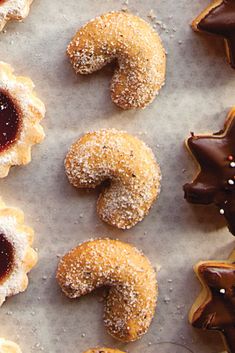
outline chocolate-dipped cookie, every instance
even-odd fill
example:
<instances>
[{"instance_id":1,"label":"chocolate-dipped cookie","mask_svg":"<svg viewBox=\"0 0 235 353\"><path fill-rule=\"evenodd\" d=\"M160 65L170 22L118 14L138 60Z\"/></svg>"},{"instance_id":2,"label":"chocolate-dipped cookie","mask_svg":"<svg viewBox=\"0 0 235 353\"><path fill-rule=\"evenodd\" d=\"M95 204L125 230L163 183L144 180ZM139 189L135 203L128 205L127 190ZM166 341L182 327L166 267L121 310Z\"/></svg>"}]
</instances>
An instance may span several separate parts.
<instances>
[{"instance_id":1,"label":"chocolate-dipped cookie","mask_svg":"<svg viewBox=\"0 0 235 353\"><path fill-rule=\"evenodd\" d=\"M218 330L222 334L228 353L235 353L235 250L229 260L222 262L217 261L201 262L195 266L195 271L203 287L203 289L193 306L189 315L189 321L194 327L206 330Z\"/></svg>"},{"instance_id":2,"label":"chocolate-dipped cookie","mask_svg":"<svg viewBox=\"0 0 235 353\"><path fill-rule=\"evenodd\" d=\"M235 0L215 0L192 22L192 26L195 31L203 32L211 34L218 35L224 38L225 42L227 56L231 67L235 69Z\"/></svg>"},{"instance_id":3,"label":"chocolate-dipped cookie","mask_svg":"<svg viewBox=\"0 0 235 353\"><path fill-rule=\"evenodd\" d=\"M217 133L205 135L192 135L186 142L186 146L194 157L199 167L199 172L193 182L185 184L183 188L185 194L185 198L188 202L196 204L214 204L218 209L218 214L223 215L227 222L228 227L231 233L235 236L235 107L229 113L223 129Z\"/></svg>"}]
</instances>

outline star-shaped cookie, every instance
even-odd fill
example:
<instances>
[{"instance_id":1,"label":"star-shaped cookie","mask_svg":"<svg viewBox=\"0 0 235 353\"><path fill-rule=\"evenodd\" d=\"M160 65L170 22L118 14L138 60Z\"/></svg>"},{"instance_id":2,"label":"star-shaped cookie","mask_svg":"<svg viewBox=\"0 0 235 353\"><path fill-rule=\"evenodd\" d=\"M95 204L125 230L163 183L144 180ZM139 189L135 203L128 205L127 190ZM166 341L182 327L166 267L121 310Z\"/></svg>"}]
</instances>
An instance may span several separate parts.
<instances>
[{"instance_id":1,"label":"star-shaped cookie","mask_svg":"<svg viewBox=\"0 0 235 353\"><path fill-rule=\"evenodd\" d=\"M214 0L192 23L193 29L200 32L204 32L220 36L224 38L225 42L227 56L231 67L235 69L235 0Z\"/></svg>"},{"instance_id":2,"label":"star-shaped cookie","mask_svg":"<svg viewBox=\"0 0 235 353\"><path fill-rule=\"evenodd\" d=\"M189 321L194 327L206 330L217 330L221 332L227 349L229 353L235 353L235 250L228 261L221 262L217 261L201 262L195 266L195 271L202 285L203 289L193 306L189 315Z\"/></svg>"},{"instance_id":3,"label":"star-shaped cookie","mask_svg":"<svg viewBox=\"0 0 235 353\"><path fill-rule=\"evenodd\" d=\"M197 136L193 134L186 142L187 147L196 160L199 167L199 172L193 182L184 185L185 198L188 202L198 204L215 204L218 208L220 214L224 216L227 222L230 232L235 236L235 106L230 112L225 123L223 130L211 135L201 135Z\"/></svg>"}]
</instances>

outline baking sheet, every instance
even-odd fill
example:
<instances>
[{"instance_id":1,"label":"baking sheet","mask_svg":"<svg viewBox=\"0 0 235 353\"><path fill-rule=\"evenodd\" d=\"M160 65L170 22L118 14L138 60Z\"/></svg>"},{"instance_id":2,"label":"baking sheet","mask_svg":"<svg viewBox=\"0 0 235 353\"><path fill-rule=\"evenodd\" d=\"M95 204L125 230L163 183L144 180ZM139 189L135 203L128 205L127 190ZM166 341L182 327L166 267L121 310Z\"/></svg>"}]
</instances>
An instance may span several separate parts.
<instances>
[{"instance_id":1,"label":"baking sheet","mask_svg":"<svg viewBox=\"0 0 235 353\"><path fill-rule=\"evenodd\" d=\"M36 233L35 246L39 249L39 265L30 273L30 284L26 293L8 299L1 309L0 335L19 343L24 353L45 351L53 353L80 352L95 345L105 345L122 349L132 353L189 353L214 353L223 351L223 344L218 334L194 330L188 323L187 316L190 307L199 292L200 286L193 273L192 266L199 260L227 258L234 246L233 238L214 208L188 205L183 198L182 185L191 179L195 170L195 165L182 145L189 132L217 131L222 127L227 110L235 103L235 74L225 62L224 50L222 40L195 34L189 26L190 21L208 4L207 0L180 0L176 2L171 0L129 0L128 8L133 12L152 22L148 15L156 14L160 24L156 25L168 53L167 82L155 102L143 111L121 111L112 104L109 93L109 83L113 73L112 65L89 77L76 77L65 55L65 48L77 29L88 20L104 12L121 9L127 5L118 0L60 0L34 0L29 18L22 23L11 23L6 28L6 32L0 34L0 59L11 64L18 74L30 76L36 85L36 91L47 107L47 114L43 124L47 137L43 143L33 148L33 161L28 166L13 168L6 179L0 181L0 193L7 205L20 207L25 212L27 224L33 227ZM99 236L108 236L130 242L142 249L159 271L158 276L160 293L156 315L149 331L140 341L128 345L117 342L107 335L102 320L103 305L100 292L77 300L68 300L60 291L55 280L55 273L58 257L82 241ZM143 139L153 150L161 166L163 175L161 196L143 222L128 231L120 231L106 225L98 219L95 209L97 192L82 193L69 185L64 173L63 160L69 146L82 133L103 127L123 129Z\"/></svg>"}]
</instances>

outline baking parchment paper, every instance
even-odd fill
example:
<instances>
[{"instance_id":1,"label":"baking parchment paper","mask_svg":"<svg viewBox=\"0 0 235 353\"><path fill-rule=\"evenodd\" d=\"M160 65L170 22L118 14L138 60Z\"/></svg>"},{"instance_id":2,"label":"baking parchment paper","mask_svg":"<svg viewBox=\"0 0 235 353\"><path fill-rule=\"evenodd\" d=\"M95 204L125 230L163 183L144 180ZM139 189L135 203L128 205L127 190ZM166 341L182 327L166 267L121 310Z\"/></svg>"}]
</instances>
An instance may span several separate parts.
<instances>
[{"instance_id":1,"label":"baking parchment paper","mask_svg":"<svg viewBox=\"0 0 235 353\"><path fill-rule=\"evenodd\" d=\"M33 160L28 166L13 168L8 177L0 181L0 193L7 205L20 207L26 214L26 223L34 228L36 235L35 244L39 252L39 264L30 274L30 283L27 292L8 299L0 311L0 335L19 343L24 353L41 352L59 353L72 352L82 353L85 349L98 345L116 347L132 353L217 353L223 350L222 341L217 333L197 331L189 325L187 317L188 311L199 292L200 286L192 270L193 265L200 260L227 258L234 246L234 240L217 211L212 207L194 206L187 204L183 198L182 185L191 179L196 171L195 165L182 143L192 130L197 133L218 131L223 125L226 113L235 102L235 72L225 63L223 40L195 34L188 24L208 4L208 0L145 0L129 0L128 4L118 0L34 0L29 17L21 24L12 22L0 36L0 60L8 62L15 68L16 74L30 76L35 83L37 93L46 104L47 114L43 124L47 136L43 143L33 148ZM59 257L82 241L99 236L107 236L131 242L144 251L158 270L159 298L156 315L149 331L140 341L127 345L116 341L107 335L102 320L103 305L101 292L76 300L69 300L61 292L54 278ZM81 192L70 186L64 174L63 160L70 144L84 132L106 127L113 127L126 130L144 140L153 150L161 166L163 176L161 195L144 221L129 231L120 231L106 225L98 219L95 208L98 192ZM144 110L134 111L122 111L112 104L109 92L109 85L113 70L112 65L90 76L80 77L75 75L65 54L66 47L76 30L88 20L102 13L127 8L152 23L161 36L167 51L167 77L166 84L153 104Z\"/></svg>"}]
</instances>

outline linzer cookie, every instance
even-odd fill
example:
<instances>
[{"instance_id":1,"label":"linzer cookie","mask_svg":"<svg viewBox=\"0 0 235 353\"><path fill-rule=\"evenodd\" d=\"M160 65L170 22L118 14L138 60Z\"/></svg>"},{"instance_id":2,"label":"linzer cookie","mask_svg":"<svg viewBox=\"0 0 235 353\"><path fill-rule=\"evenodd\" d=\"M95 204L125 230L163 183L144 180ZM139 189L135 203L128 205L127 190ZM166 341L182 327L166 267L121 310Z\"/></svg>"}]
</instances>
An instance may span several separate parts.
<instances>
[{"instance_id":1,"label":"linzer cookie","mask_svg":"<svg viewBox=\"0 0 235 353\"><path fill-rule=\"evenodd\" d=\"M0 352L3 353L22 353L22 352L19 346L15 343L11 341L7 340L4 338L0 338Z\"/></svg>"},{"instance_id":2,"label":"linzer cookie","mask_svg":"<svg viewBox=\"0 0 235 353\"><path fill-rule=\"evenodd\" d=\"M222 334L228 353L235 353L235 250L229 260L224 262L216 261L200 262L195 267L195 271L202 285L203 289L201 293L191 309L189 317L190 322L194 327L206 330L217 330Z\"/></svg>"},{"instance_id":3,"label":"linzer cookie","mask_svg":"<svg viewBox=\"0 0 235 353\"><path fill-rule=\"evenodd\" d=\"M17 294L26 290L28 283L27 273L34 267L37 262L37 255L31 246L33 241L34 235L33 230L24 224L24 213L18 209L12 208L7 208L4 203L0 200L0 307L7 297Z\"/></svg>"},{"instance_id":4,"label":"linzer cookie","mask_svg":"<svg viewBox=\"0 0 235 353\"><path fill-rule=\"evenodd\" d=\"M231 233L235 236L235 107L230 112L228 116L223 129L217 133L210 135L192 135L186 142L186 146L194 157L199 167L199 171L193 182L184 185L185 198L188 202L196 204L213 204L218 207L218 215L224 216L227 222L228 227Z\"/></svg>"},{"instance_id":5,"label":"linzer cookie","mask_svg":"<svg viewBox=\"0 0 235 353\"><path fill-rule=\"evenodd\" d=\"M8 175L10 167L14 165L23 165L29 163L31 160L31 146L42 141L44 137L44 132L40 122L45 114L45 106L37 97L33 91L34 85L30 79L26 77L18 77L14 76L12 67L5 63L0 62L0 179Z\"/></svg>"},{"instance_id":6,"label":"linzer cookie","mask_svg":"<svg viewBox=\"0 0 235 353\"><path fill-rule=\"evenodd\" d=\"M8 21L13 20L21 21L28 16L30 8L30 6L33 1L34 0L0 0L0 31L2 30Z\"/></svg>"},{"instance_id":7,"label":"linzer cookie","mask_svg":"<svg viewBox=\"0 0 235 353\"><path fill-rule=\"evenodd\" d=\"M235 0L215 0L192 22L192 26L194 30L211 34L218 35L224 38L227 56L231 67L235 69Z\"/></svg>"}]
</instances>

